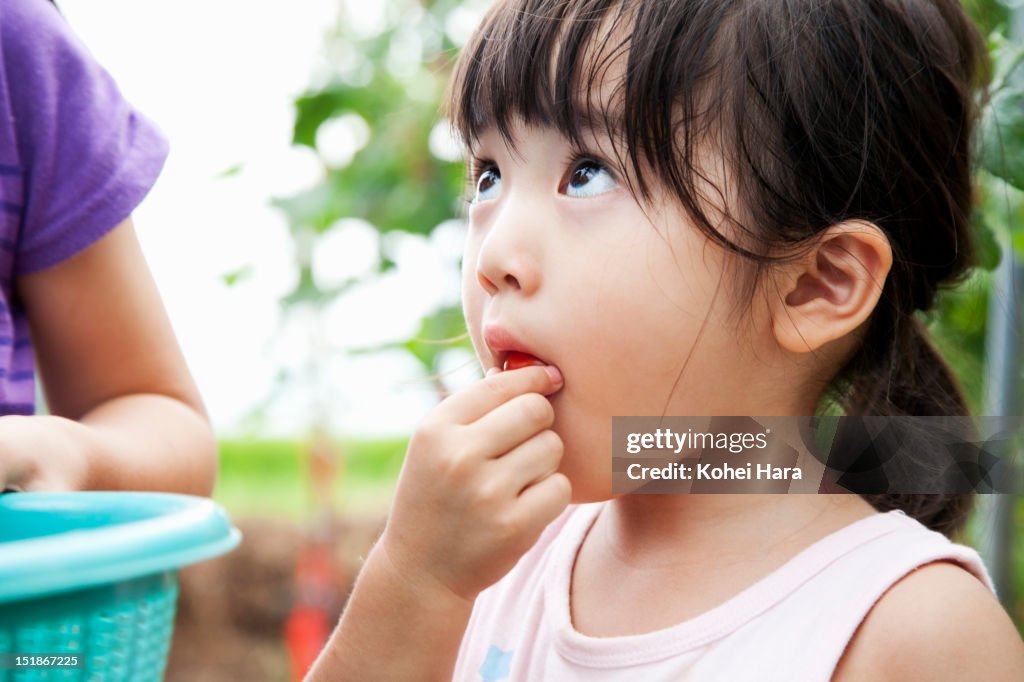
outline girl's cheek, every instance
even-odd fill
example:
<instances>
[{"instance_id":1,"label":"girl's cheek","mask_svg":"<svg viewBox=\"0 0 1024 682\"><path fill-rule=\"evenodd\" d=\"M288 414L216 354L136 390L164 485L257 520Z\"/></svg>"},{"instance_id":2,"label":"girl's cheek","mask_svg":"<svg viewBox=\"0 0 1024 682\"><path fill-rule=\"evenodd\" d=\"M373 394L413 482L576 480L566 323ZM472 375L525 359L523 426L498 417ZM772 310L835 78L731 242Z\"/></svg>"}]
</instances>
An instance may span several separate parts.
<instances>
[{"instance_id":1,"label":"girl's cheek","mask_svg":"<svg viewBox=\"0 0 1024 682\"><path fill-rule=\"evenodd\" d=\"M477 270L479 259L479 253L482 239L471 230L467 237L463 248L462 261L462 280L464 296L468 292L481 288L477 278Z\"/></svg>"},{"instance_id":2,"label":"girl's cheek","mask_svg":"<svg viewBox=\"0 0 1024 682\"><path fill-rule=\"evenodd\" d=\"M479 320L483 303L484 292L476 277L475 268L467 264L464 268L462 279L462 301L464 314L468 322L472 321L474 315Z\"/></svg>"},{"instance_id":3,"label":"girl's cheek","mask_svg":"<svg viewBox=\"0 0 1024 682\"><path fill-rule=\"evenodd\" d=\"M467 330L478 359L483 362L484 357L481 352L483 348L481 334L484 300L484 292L477 280L475 272L475 258L470 258L470 254L467 253L463 261L462 286L462 308Z\"/></svg>"},{"instance_id":4,"label":"girl's cheek","mask_svg":"<svg viewBox=\"0 0 1024 682\"><path fill-rule=\"evenodd\" d=\"M473 242L468 240L464 246L461 262L461 269L462 293L464 300L469 293L475 281L475 275L477 263L477 251L474 247Z\"/></svg>"}]
</instances>

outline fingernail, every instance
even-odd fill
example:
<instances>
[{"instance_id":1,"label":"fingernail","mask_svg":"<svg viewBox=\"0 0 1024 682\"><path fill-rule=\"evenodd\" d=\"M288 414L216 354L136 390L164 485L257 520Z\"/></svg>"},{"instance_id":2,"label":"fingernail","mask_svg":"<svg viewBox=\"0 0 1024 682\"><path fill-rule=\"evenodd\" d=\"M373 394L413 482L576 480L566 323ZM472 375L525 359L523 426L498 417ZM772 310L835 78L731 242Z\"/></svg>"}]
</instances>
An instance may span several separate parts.
<instances>
[{"instance_id":1,"label":"fingernail","mask_svg":"<svg viewBox=\"0 0 1024 682\"><path fill-rule=\"evenodd\" d=\"M550 365L546 365L545 368L554 385L559 386L563 383L563 378L561 373L558 368Z\"/></svg>"}]
</instances>

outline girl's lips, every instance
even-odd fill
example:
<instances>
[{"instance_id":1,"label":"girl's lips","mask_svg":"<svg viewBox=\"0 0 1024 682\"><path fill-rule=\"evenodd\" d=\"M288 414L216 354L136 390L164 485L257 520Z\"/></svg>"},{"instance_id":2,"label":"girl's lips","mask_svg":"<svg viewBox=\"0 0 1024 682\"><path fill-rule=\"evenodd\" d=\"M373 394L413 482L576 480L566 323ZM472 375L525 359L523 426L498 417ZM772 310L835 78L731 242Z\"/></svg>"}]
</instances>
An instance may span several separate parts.
<instances>
[{"instance_id":1,"label":"girl's lips","mask_svg":"<svg viewBox=\"0 0 1024 682\"><path fill-rule=\"evenodd\" d=\"M559 386L564 383L564 378L559 369L548 361L538 357L531 352L528 346L518 339L513 333L497 324L487 324L483 331L484 340L489 350L495 366L487 374L497 371L507 371L532 366L544 366L555 384Z\"/></svg>"},{"instance_id":2,"label":"girl's lips","mask_svg":"<svg viewBox=\"0 0 1024 682\"><path fill-rule=\"evenodd\" d=\"M499 324L491 324L484 325L483 332L484 340L496 367L502 371L533 365L545 365L549 363L533 354L531 348L510 331Z\"/></svg>"}]
</instances>

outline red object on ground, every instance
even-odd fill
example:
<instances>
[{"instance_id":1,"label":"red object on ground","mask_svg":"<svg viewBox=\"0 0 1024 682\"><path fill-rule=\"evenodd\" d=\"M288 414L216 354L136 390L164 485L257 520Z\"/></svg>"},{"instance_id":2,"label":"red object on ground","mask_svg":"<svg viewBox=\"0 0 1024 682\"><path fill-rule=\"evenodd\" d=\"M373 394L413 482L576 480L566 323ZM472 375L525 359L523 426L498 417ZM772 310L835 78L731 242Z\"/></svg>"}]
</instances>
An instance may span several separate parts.
<instances>
[{"instance_id":1,"label":"red object on ground","mask_svg":"<svg viewBox=\"0 0 1024 682\"><path fill-rule=\"evenodd\" d=\"M331 626L327 613L321 608L306 604L298 604L293 608L285 623L285 641L289 654L292 670L292 681L301 682L309 671L329 637Z\"/></svg>"},{"instance_id":2,"label":"red object on ground","mask_svg":"<svg viewBox=\"0 0 1024 682\"><path fill-rule=\"evenodd\" d=\"M305 546L298 557L295 572L295 578L298 594L295 604L285 623L285 641L292 667L292 681L301 682L309 671L328 639L332 628L330 607L334 594L332 575L333 568L329 547L315 543Z\"/></svg>"},{"instance_id":3,"label":"red object on ground","mask_svg":"<svg viewBox=\"0 0 1024 682\"><path fill-rule=\"evenodd\" d=\"M306 540L298 554L294 575L296 591L295 603L285 623L284 636L291 664L293 682L301 682L312 667L329 638L337 612L339 568L333 560L334 535L331 529L334 516L331 501L331 492L338 463L336 448L323 431L318 430L311 437L311 441L306 452L309 462L308 472L314 505L314 510Z\"/></svg>"}]
</instances>

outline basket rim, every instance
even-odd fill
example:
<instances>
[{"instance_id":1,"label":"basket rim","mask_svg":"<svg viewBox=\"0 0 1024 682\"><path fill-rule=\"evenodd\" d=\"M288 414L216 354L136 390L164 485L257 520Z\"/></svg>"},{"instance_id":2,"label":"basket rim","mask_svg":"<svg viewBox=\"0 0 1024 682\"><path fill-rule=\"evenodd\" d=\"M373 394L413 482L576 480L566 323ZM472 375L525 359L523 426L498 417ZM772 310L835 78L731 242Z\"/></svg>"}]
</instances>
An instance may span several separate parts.
<instances>
[{"instance_id":1,"label":"basket rim","mask_svg":"<svg viewBox=\"0 0 1024 682\"><path fill-rule=\"evenodd\" d=\"M67 522L67 529L61 532L0 543L0 604L131 579L168 570L172 570L226 553L239 544L241 536L221 506L207 498L170 493L90 492L64 493L15 493L0 496L0 526L42 518ZM103 522L102 527L92 527L98 522Z\"/></svg>"}]
</instances>

